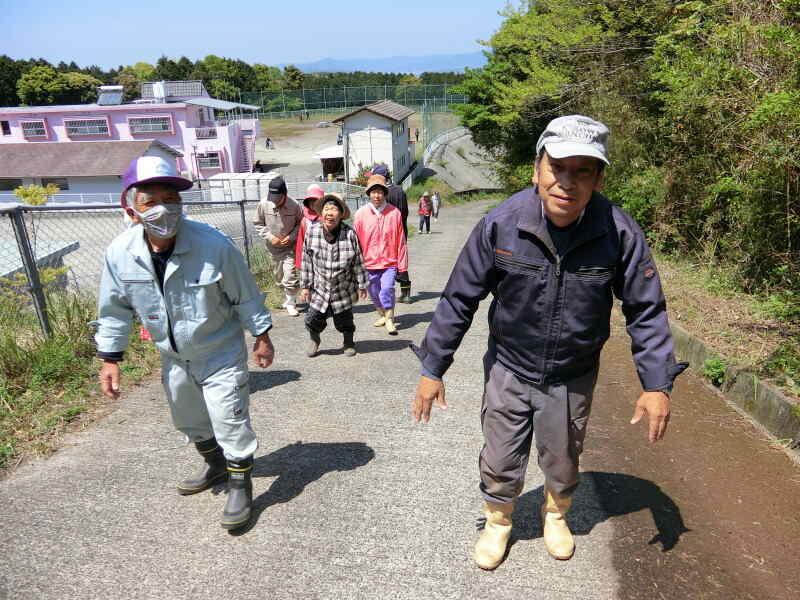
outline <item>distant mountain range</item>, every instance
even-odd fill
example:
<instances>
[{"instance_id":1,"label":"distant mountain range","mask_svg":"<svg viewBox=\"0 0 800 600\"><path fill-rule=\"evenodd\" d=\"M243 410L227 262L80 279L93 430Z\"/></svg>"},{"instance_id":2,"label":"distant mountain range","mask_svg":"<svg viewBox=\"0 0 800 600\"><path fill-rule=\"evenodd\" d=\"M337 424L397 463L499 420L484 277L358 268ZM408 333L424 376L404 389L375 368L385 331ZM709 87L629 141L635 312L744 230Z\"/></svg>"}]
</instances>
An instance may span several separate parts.
<instances>
[{"instance_id":1,"label":"distant mountain range","mask_svg":"<svg viewBox=\"0 0 800 600\"><path fill-rule=\"evenodd\" d=\"M327 58L305 63L292 63L304 72L351 72L355 71L400 73L445 72L463 72L465 67L476 68L484 66L486 59L481 51L469 53L455 54L442 54L419 56L397 56L377 58L347 58L339 59Z\"/></svg>"}]
</instances>

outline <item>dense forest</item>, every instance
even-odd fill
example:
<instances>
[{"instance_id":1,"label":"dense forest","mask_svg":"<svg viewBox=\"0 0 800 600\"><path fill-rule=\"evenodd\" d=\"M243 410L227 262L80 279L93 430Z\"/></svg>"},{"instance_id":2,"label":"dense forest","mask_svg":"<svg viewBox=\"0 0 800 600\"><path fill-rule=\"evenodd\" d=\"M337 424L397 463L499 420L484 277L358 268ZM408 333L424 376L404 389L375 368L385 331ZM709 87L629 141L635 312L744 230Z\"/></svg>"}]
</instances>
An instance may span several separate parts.
<instances>
[{"instance_id":1,"label":"dense forest","mask_svg":"<svg viewBox=\"0 0 800 600\"><path fill-rule=\"evenodd\" d=\"M43 59L15 60L5 55L0 55L0 106L64 104L92 102L96 97L96 86L103 84L119 84L124 86L126 100L138 99L141 82L157 80L203 80L210 94L222 98L235 98L239 93L328 88L339 88L345 86L452 84L462 82L464 75L456 73L423 73L419 75L399 73L360 72L342 73L304 73L292 65L281 68L256 63L252 65L240 60L209 55L197 61L182 57L176 60L163 56L154 65L145 62L104 70L97 66L81 67L73 62L54 65Z\"/></svg>"},{"instance_id":2,"label":"dense forest","mask_svg":"<svg viewBox=\"0 0 800 600\"><path fill-rule=\"evenodd\" d=\"M547 121L560 114L584 113L607 123L612 131L612 166L606 179L606 194L637 218L658 250L694 257L712 268L719 266L741 289L766 295L773 301L778 316L800 320L800 16L800 0L717 0L630 2L623 0L532 0L505 10L503 26L486 42L489 61L483 69L469 70L461 89L470 102L456 109L479 143L495 152L506 184L515 190L529 184L536 140Z\"/></svg>"}]
</instances>

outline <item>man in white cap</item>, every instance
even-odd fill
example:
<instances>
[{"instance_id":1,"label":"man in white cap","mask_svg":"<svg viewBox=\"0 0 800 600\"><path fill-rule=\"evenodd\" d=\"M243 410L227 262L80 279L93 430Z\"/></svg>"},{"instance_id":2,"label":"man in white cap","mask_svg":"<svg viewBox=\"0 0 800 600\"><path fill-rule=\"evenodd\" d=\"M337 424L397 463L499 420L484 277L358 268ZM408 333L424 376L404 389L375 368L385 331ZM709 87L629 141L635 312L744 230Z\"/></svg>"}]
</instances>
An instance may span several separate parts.
<instances>
[{"instance_id":1,"label":"man in white cap","mask_svg":"<svg viewBox=\"0 0 800 600\"><path fill-rule=\"evenodd\" d=\"M299 290L298 270L295 266L295 246L303 216L302 207L293 199L288 196L285 180L280 175L269 181L269 189L267 198L261 200L257 206L255 218L253 222L257 233L265 240L265 245L271 256L273 264L273 273L276 281L285 292L285 300L282 306L289 316L298 316L296 297Z\"/></svg>"},{"instance_id":2,"label":"man in white cap","mask_svg":"<svg viewBox=\"0 0 800 600\"><path fill-rule=\"evenodd\" d=\"M486 525L475 547L474 561L483 569L495 569L504 558L512 526L511 518L516 498L522 490L533 436L545 483L541 513L545 547L555 559L569 560L576 547L565 517L578 482L578 462L585 437L601 349L608 338L613 295L621 300L642 389L631 424L648 415L650 443L660 440L666 431L673 380L687 365L675 361L665 302L656 267L642 231L632 218L601 195L609 132L605 125L580 114L553 119L538 140L532 187L517 193L480 220L462 250L420 348L414 348L422 362L422 373L411 409L415 420L429 421L432 403L446 407L443 378L481 300L491 293L494 297L489 312L490 335L484 362L484 390L481 413L484 443L479 462Z\"/></svg>"},{"instance_id":3,"label":"man in white cap","mask_svg":"<svg viewBox=\"0 0 800 600\"><path fill-rule=\"evenodd\" d=\"M178 484L178 492L183 495L194 494L228 479L228 496L220 525L229 530L245 526L251 517L253 455L259 445L250 422L247 355L243 328L255 337L253 355L257 364L264 369L272 363L275 353L267 331L273 326L262 295L243 257L229 238L212 227L183 217L180 192L192 186L192 182L179 176L174 165L157 156L144 156L133 161L123 177L122 206L135 225L116 237L107 249L99 294L95 340L103 365L99 377L103 394L117 399L120 389L120 361L127 346L134 314L143 323L161 354L162 378L174 425L195 445L205 463L199 474Z\"/></svg>"}]
</instances>

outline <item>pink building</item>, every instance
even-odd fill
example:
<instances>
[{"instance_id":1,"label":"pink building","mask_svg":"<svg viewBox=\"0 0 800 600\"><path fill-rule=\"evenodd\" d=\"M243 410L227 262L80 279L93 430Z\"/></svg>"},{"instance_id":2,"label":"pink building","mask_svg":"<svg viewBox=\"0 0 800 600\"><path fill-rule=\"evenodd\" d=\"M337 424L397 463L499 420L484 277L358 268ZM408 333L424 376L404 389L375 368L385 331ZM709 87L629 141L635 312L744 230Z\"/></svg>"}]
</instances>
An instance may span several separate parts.
<instances>
[{"instance_id":1,"label":"pink building","mask_svg":"<svg viewBox=\"0 0 800 600\"><path fill-rule=\"evenodd\" d=\"M144 83L142 87L142 99L132 103L122 104L122 86L104 86L100 88L97 103L84 105L25 107L0 107L0 157L18 151L20 144L69 144L75 142L132 142L157 141L174 150L179 170L192 179L205 179L220 172L251 172L258 131L258 120L253 113L259 107L210 98L201 81ZM41 183L41 169L32 165L30 176L20 177L20 173L4 173L3 164L10 160L0 160L0 191L10 190L22 184ZM92 179L87 177L71 179L54 171L47 179L59 179L59 186L67 193L97 192L100 181L77 181Z\"/></svg>"}]
</instances>

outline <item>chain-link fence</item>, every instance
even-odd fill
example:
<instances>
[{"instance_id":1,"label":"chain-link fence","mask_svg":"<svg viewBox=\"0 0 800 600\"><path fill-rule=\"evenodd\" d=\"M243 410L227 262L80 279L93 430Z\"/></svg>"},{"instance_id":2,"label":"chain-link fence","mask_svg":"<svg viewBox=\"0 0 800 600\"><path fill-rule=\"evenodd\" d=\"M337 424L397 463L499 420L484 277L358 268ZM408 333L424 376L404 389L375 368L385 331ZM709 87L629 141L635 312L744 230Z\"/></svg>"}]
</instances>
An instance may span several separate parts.
<instances>
[{"instance_id":1,"label":"chain-link fence","mask_svg":"<svg viewBox=\"0 0 800 600\"><path fill-rule=\"evenodd\" d=\"M313 116L342 112L386 99L420 110L424 107L433 112L450 112L452 104L463 104L468 101L464 94L453 92L454 86L446 84L422 85L345 86L336 88L243 92L239 93L231 100L259 106L260 118L281 118L306 114Z\"/></svg>"},{"instance_id":2,"label":"chain-link fence","mask_svg":"<svg viewBox=\"0 0 800 600\"><path fill-rule=\"evenodd\" d=\"M44 288L53 286L70 291L95 293L100 283L105 252L112 240L131 224L122 207L105 205L80 205L17 206L0 209L0 291L5 287L30 292L30 307L36 310L43 331L49 335L51 325L47 321ZM245 256L252 271L261 271L267 267L268 256L262 241L253 226L258 199L233 201L187 200L193 192L184 193L184 212L187 218L206 223L220 230L233 240ZM324 190L343 194L353 213L366 201L362 188L338 183L323 183ZM294 182L288 186L290 196L301 197L309 182ZM210 190L197 190L199 197L207 197Z\"/></svg>"},{"instance_id":3,"label":"chain-link fence","mask_svg":"<svg viewBox=\"0 0 800 600\"><path fill-rule=\"evenodd\" d=\"M257 201L266 195L270 178L279 173L258 174L254 173L229 173L225 179L210 179L199 183L203 188L194 188L180 193L184 202L253 201ZM288 195L293 198L301 198L311 183L319 185L328 193L336 193L342 195L352 207L358 205L364 194L363 187L342 182L310 181L306 178L294 178L283 176L287 186ZM52 195L48 198L47 206L62 205L84 206L100 204L118 206L120 201L119 192L99 193L74 193L66 192ZM21 200L12 192L0 192L0 206L4 203L17 203Z\"/></svg>"}]
</instances>

